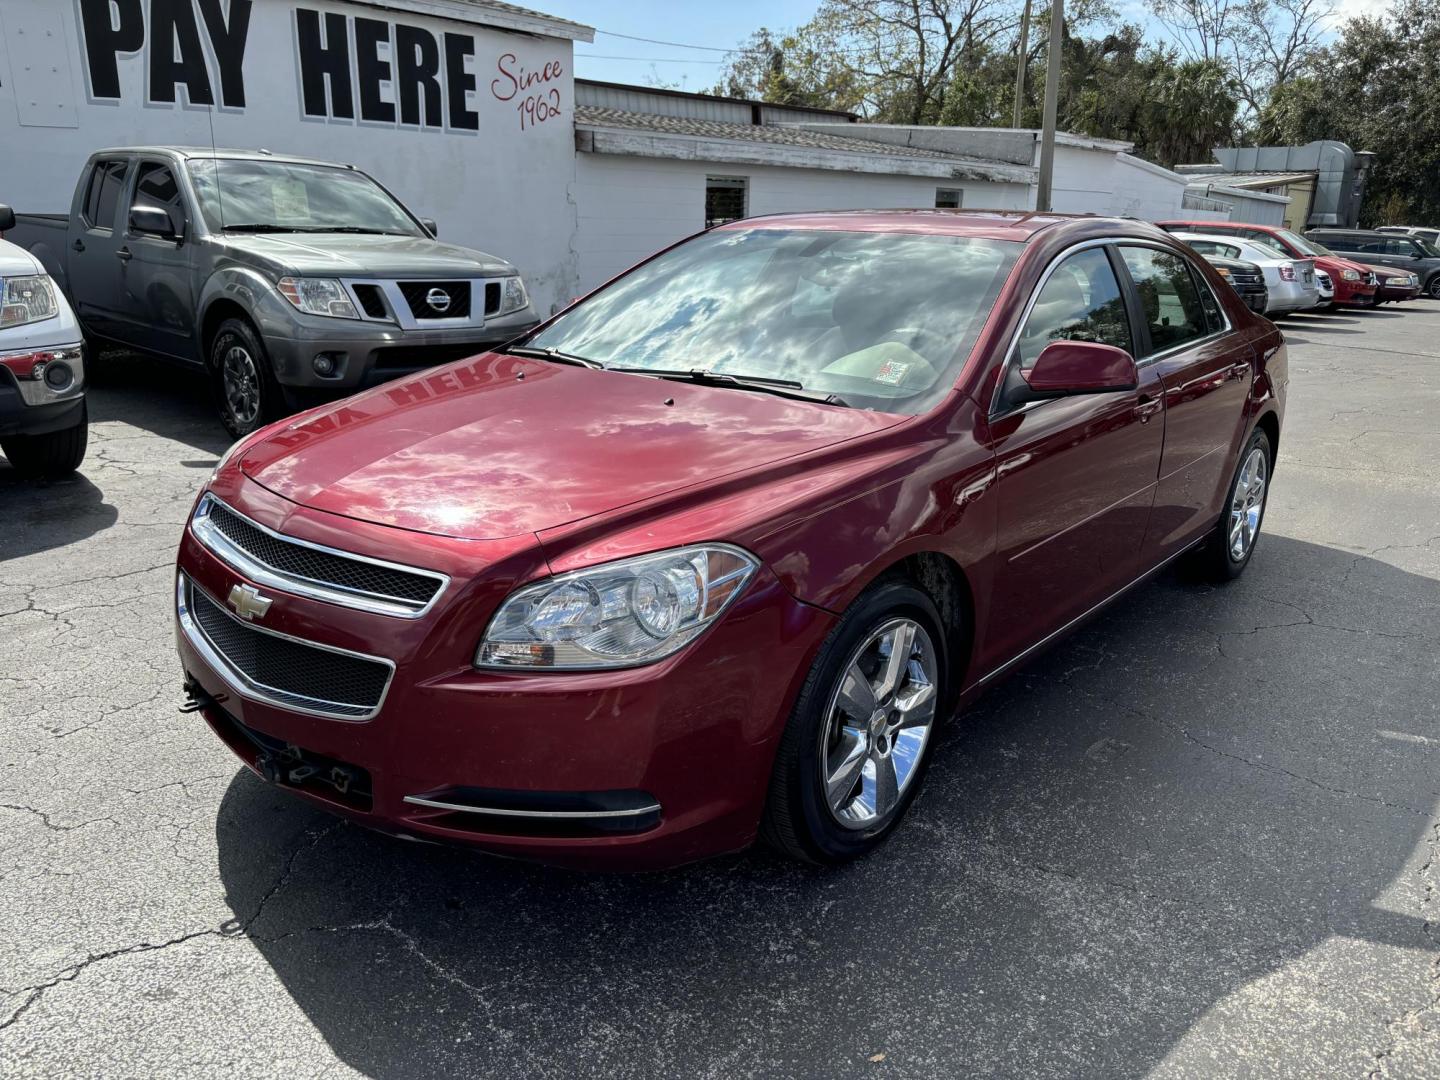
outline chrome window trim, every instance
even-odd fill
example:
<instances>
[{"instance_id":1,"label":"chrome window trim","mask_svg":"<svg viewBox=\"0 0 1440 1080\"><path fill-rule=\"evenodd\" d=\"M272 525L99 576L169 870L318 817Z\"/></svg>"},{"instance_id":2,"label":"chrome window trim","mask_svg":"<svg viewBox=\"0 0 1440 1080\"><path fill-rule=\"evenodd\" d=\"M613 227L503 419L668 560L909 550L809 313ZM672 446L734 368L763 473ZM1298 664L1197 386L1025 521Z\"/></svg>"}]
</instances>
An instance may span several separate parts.
<instances>
[{"instance_id":1,"label":"chrome window trim","mask_svg":"<svg viewBox=\"0 0 1440 1080\"><path fill-rule=\"evenodd\" d=\"M430 612L449 586L450 577L439 572L373 558L311 542L271 529L255 521L208 491L197 505L190 522L191 531L205 548L233 569L257 582L278 590L341 606L403 619L419 619ZM415 608L394 597L355 589L284 571L261 562L233 542L208 520L211 505L217 505L271 538L332 556L431 579L439 582L436 592L421 608Z\"/></svg>"},{"instance_id":2,"label":"chrome window trim","mask_svg":"<svg viewBox=\"0 0 1440 1080\"><path fill-rule=\"evenodd\" d=\"M1046 267L1027 300L1023 314L1006 346L1002 369L993 392L989 415L991 419L1026 411L1065 398L1053 398L1029 403L1010 409L1002 408L1002 395L1010 367L1014 364L1018 342L1041 292L1058 266L1073 254L1092 248L1110 245L1148 247L1182 258L1189 264L1191 260L1173 248L1153 239L1129 237L1107 237L1082 241L1060 251ZM1195 347L1232 331L1233 324L1222 303L1215 297L1225 325L1219 330L1141 358L1136 358L1137 370L1177 352ZM1120 282L1122 295L1125 291L1125 284ZM1208 286L1202 274L1200 281ZM1132 325L1132 343L1135 330Z\"/></svg>"},{"instance_id":3,"label":"chrome window trim","mask_svg":"<svg viewBox=\"0 0 1440 1080\"><path fill-rule=\"evenodd\" d=\"M446 802L412 795L403 796L404 803L442 810L500 816L527 818L556 819L598 819L632 817L658 812L662 809L659 803L637 808L602 811L544 811L486 807Z\"/></svg>"},{"instance_id":4,"label":"chrome window trim","mask_svg":"<svg viewBox=\"0 0 1440 1080\"><path fill-rule=\"evenodd\" d=\"M374 718L381 710L393 682L396 666L394 661L384 657L361 653L281 633L238 618L225 609L225 605L197 585L182 572L176 574L176 611L178 623L188 642L232 690L244 698L289 711L345 722L365 722ZM368 712L357 712L358 706L317 698L309 698L260 683L234 667L211 641L192 614L186 588L199 589L227 617L248 629L310 648L384 665L389 671L376 704ZM353 711L338 712L296 704L302 700L342 707Z\"/></svg>"}]
</instances>

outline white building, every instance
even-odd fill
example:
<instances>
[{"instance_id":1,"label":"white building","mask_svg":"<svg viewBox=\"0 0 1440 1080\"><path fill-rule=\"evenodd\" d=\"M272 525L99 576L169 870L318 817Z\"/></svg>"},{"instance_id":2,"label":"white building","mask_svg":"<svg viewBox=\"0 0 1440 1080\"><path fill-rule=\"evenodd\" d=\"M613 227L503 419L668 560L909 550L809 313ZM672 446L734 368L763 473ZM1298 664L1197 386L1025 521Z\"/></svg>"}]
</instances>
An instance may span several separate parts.
<instances>
[{"instance_id":1,"label":"white building","mask_svg":"<svg viewBox=\"0 0 1440 1080\"><path fill-rule=\"evenodd\" d=\"M591 28L492 0L230 0L228 5L192 0L76 0L3 0L0 23L0 199L23 213L65 213L84 160L104 145L162 144L256 147L355 164L383 182L419 215L438 219L444 237L506 257L524 272L538 309L545 313L657 249L722 219L789 210L953 206L1024 209L1034 205L1040 139L1034 130L869 126L846 114L573 79L573 42L593 40ZM1055 209L1152 218L1179 216L1186 178L1129 155L1132 144L1061 134L1056 150Z\"/></svg>"}]
</instances>

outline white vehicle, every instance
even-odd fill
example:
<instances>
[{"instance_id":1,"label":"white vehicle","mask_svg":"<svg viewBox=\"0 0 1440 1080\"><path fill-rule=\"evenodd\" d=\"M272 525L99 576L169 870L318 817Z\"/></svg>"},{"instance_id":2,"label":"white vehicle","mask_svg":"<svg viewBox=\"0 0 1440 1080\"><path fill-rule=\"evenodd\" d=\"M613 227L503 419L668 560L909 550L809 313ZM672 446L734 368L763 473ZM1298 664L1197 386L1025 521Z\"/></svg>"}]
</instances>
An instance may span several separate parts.
<instances>
[{"instance_id":1,"label":"white vehicle","mask_svg":"<svg viewBox=\"0 0 1440 1080\"><path fill-rule=\"evenodd\" d=\"M1236 237L1175 231L1174 236L1202 255L1211 255L1254 263L1262 269L1269 295L1265 315L1275 315L1315 307L1322 302L1320 292L1316 282L1313 261L1283 258L1272 248Z\"/></svg>"},{"instance_id":2,"label":"white vehicle","mask_svg":"<svg viewBox=\"0 0 1440 1080\"><path fill-rule=\"evenodd\" d=\"M74 471L84 458L88 438L82 332L64 296L33 254L0 239L0 450L20 474L36 477L59 477ZM15 225L14 215L8 206L0 205L0 235Z\"/></svg>"},{"instance_id":3,"label":"white vehicle","mask_svg":"<svg viewBox=\"0 0 1440 1080\"><path fill-rule=\"evenodd\" d=\"M1440 245L1440 228L1428 227L1394 226L1380 226L1375 229L1376 232L1409 235L1426 241L1432 244Z\"/></svg>"},{"instance_id":4,"label":"white vehicle","mask_svg":"<svg viewBox=\"0 0 1440 1080\"><path fill-rule=\"evenodd\" d=\"M1334 295L1334 284L1328 272L1317 269L1315 275L1321 304L1325 305L1333 301Z\"/></svg>"}]
</instances>

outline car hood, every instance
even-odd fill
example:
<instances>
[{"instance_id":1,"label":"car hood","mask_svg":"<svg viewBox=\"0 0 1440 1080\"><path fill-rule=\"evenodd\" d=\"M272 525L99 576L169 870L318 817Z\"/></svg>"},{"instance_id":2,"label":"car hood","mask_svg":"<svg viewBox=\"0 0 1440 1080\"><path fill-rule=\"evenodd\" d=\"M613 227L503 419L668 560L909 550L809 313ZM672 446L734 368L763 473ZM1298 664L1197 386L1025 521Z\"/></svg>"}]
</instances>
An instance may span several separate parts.
<instances>
[{"instance_id":1,"label":"car hood","mask_svg":"<svg viewBox=\"0 0 1440 1080\"><path fill-rule=\"evenodd\" d=\"M1364 273L1369 271L1370 267L1351 259L1334 256L1317 256L1313 260L1318 267L1334 274L1343 269L1349 269Z\"/></svg>"},{"instance_id":2,"label":"car hood","mask_svg":"<svg viewBox=\"0 0 1440 1080\"><path fill-rule=\"evenodd\" d=\"M45 272L43 267L31 253L10 242L0 239L0 277L37 274Z\"/></svg>"},{"instance_id":3,"label":"car hood","mask_svg":"<svg viewBox=\"0 0 1440 1080\"><path fill-rule=\"evenodd\" d=\"M761 467L895 425L901 416L786 399L762 393L673 382L485 353L315 410L267 432L240 452L239 466L247 477L285 498L318 510L421 532L479 540L533 533L686 488L732 479Z\"/></svg>"},{"instance_id":4,"label":"car hood","mask_svg":"<svg viewBox=\"0 0 1440 1080\"><path fill-rule=\"evenodd\" d=\"M1387 278L1400 276L1407 277L1413 276L1420 277L1416 272L1398 267L1375 264L1359 264L1362 269L1375 273L1378 279L1382 282Z\"/></svg>"},{"instance_id":5,"label":"car hood","mask_svg":"<svg viewBox=\"0 0 1440 1080\"><path fill-rule=\"evenodd\" d=\"M301 233L293 234L226 234L225 245L236 254L263 260L294 274L354 277L445 276L480 276L513 272L511 265L483 252L420 237L332 233Z\"/></svg>"}]
</instances>

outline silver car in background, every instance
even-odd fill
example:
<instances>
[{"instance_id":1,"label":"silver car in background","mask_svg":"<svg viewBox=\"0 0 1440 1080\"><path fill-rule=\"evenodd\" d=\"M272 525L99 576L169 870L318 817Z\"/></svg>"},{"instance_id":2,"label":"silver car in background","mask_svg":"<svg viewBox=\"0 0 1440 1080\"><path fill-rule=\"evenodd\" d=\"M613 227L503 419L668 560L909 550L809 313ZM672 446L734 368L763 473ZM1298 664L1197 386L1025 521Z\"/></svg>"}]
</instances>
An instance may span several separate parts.
<instances>
[{"instance_id":1,"label":"silver car in background","mask_svg":"<svg viewBox=\"0 0 1440 1080\"><path fill-rule=\"evenodd\" d=\"M1314 263L1308 260L1294 260L1280 256L1271 248L1238 238L1208 234L1176 232L1175 237L1202 255L1210 255L1254 263L1262 269L1269 296L1265 314L1272 316L1316 307L1323 301L1315 277Z\"/></svg>"}]
</instances>

